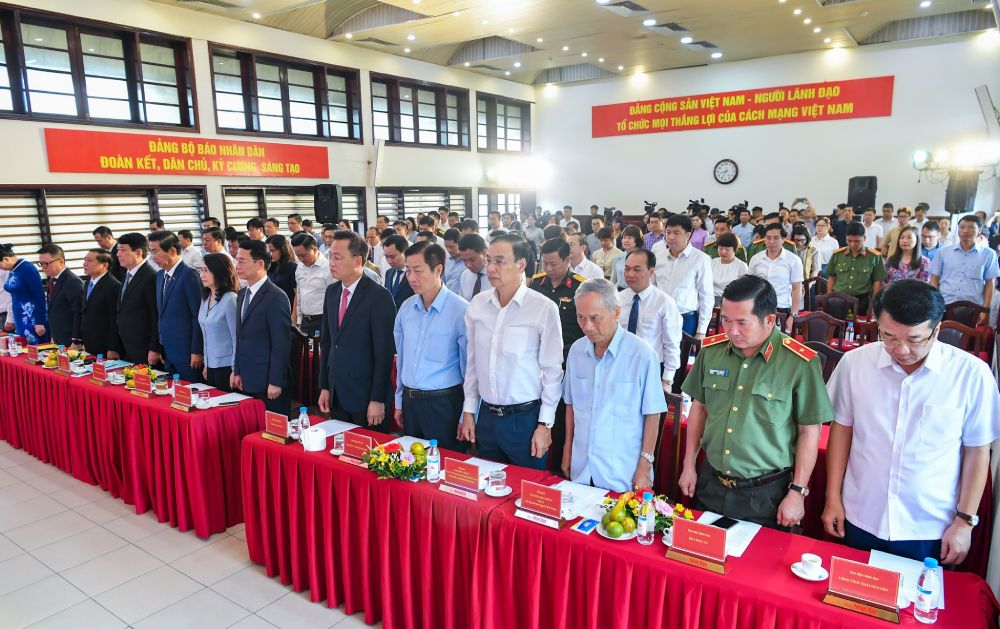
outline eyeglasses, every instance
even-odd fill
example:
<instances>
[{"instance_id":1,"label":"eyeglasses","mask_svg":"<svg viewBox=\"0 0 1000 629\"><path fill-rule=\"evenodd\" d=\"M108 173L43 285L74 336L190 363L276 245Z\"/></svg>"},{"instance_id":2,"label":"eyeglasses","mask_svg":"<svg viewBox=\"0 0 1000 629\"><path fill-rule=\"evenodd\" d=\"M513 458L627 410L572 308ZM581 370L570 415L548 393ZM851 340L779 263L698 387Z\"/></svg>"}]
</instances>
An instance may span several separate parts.
<instances>
[{"instance_id":1,"label":"eyeglasses","mask_svg":"<svg viewBox=\"0 0 1000 629\"><path fill-rule=\"evenodd\" d=\"M922 348L935 338L935 334L932 332L926 339L919 341L903 341L898 339L886 338L884 334L879 330L879 338L887 349L894 349L901 346L906 346L907 350L913 352Z\"/></svg>"}]
</instances>

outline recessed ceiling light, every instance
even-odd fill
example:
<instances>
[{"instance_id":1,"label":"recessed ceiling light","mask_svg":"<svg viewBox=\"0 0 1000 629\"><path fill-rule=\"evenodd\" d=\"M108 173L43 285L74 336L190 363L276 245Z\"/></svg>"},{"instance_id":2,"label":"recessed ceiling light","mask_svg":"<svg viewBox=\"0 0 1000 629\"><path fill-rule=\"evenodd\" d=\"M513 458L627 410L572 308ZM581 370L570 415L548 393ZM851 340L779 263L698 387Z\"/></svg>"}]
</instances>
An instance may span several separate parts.
<instances>
[{"instance_id":1,"label":"recessed ceiling light","mask_svg":"<svg viewBox=\"0 0 1000 629\"><path fill-rule=\"evenodd\" d=\"M711 54L711 57L714 59L718 59L722 57L724 53L720 52L715 52Z\"/></svg>"},{"instance_id":2,"label":"recessed ceiling light","mask_svg":"<svg viewBox=\"0 0 1000 629\"><path fill-rule=\"evenodd\" d=\"M800 8L796 8L793 12L793 14L797 16L801 14L802 10Z\"/></svg>"},{"instance_id":3,"label":"recessed ceiling light","mask_svg":"<svg viewBox=\"0 0 1000 629\"><path fill-rule=\"evenodd\" d=\"M587 57L588 55L588 53L586 52L582 52L581 55L583 57Z\"/></svg>"},{"instance_id":4,"label":"recessed ceiling light","mask_svg":"<svg viewBox=\"0 0 1000 629\"><path fill-rule=\"evenodd\" d=\"M37 37L33 39L37 42L41 42L44 41L43 38L39 37Z\"/></svg>"},{"instance_id":5,"label":"recessed ceiling light","mask_svg":"<svg viewBox=\"0 0 1000 629\"><path fill-rule=\"evenodd\" d=\"M481 22L482 25L488 25L489 23L489 21L485 19L484 18Z\"/></svg>"},{"instance_id":6,"label":"recessed ceiling light","mask_svg":"<svg viewBox=\"0 0 1000 629\"><path fill-rule=\"evenodd\" d=\"M505 76L510 76L511 74L511 72L509 71L505 71Z\"/></svg>"},{"instance_id":7,"label":"recessed ceiling light","mask_svg":"<svg viewBox=\"0 0 1000 629\"><path fill-rule=\"evenodd\" d=\"M522 66L521 62L516 62L513 64L515 68L519 68Z\"/></svg>"},{"instance_id":8,"label":"recessed ceiling light","mask_svg":"<svg viewBox=\"0 0 1000 629\"><path fill-rule=\"evenodd\" d=\"M596 0L598 4L606 4L611 1L609 0Z\"/></svg>"},{"instance_id":9,"label":"recessed ceiling light","mask_svg":"<svg viewBox=\"0 0 1000 629\"><path fill-rule=\"evenodd\" d=\"M252 14L252 18L256 20L262 19L260 18L262 17L261 13L257 12L253 12Z\"/></svg>"},{"instance_id":10,"label":"recessed ceiling light","mask_svg":"<svg viewBox=\"0 0 1000 629\"><path fill-rule=\"evenodd\" d=\"M420 4L421 0L413 0L413 4Z\"/></svg>"},{"instance_id":11,"label":"recessed ceiling light","mask_svg":"<svg viewBox=\"0 0 1000 629\"><path fill-rule=\"evenodd\" d=\"M539 43L541 43L545 40L541 37L537 37L539 38L536 38L536 42Z\"/></svg>"},{"instance_id":12,"label":"recessed ceiling light","mask_svg":"<svg viewBox=\"0 0 1000 629\"><path fill-rule=\"evenodd\" d=\"M412 34L408 34L406 38L409 41L415 41L416 37Z\"/></svg>"},{"instance_id":13,"label":"recessed ceiling light","mask_svg":"<svg viewBox=\"0 0 1000 629\"><path fill-rule=\"evenodd\" d=\"M466 67L470 67L470 62L464 62L464 66Z\"/></svg>"},{"instance_id":14,"label":"recessed ceiling light","mask_svg":"<svg viewBox=\"0 0 1000 629\"><path fill-rule=\"evenodd\" d=\"M931 0L923 0L920 4L921 9L922 8L926 8L930 7L932 3Z\"/></svg>"},{"instance_id":15,"label":"recessed ceiling light","mask_svg":"<svg viewBox=\"0 0 1000 629\"><path fill-rule=\"evenodd\" d=\"M510 26L507 30L508 33L513 33L515 32L515 28L511 27Z\"/></svg>"},{"instance_id":16,"label":"recessed ceiling light","mask_svg":"<svg viewBox=\"0 0 1000 629\"><path fill-rule=\"evenodd\" d=\"M822 29L820 28L822 27L814 27L813 30L814 33L820 33Z\"/></svg>"},{"instance_id":17,"label":"recessed ceiling light","mask_svg":"<svg viewBox=\"0 0 1000 629\"><path fill-rule=\"evenodd\" d=\"M605 58L601 57L597 59L599 63L603 63L605 62Z\"/></svg>"},{"instance_id":18,"label":"recessed ceiling light","mask_svg":"<svg viewBox=\"0 0 1000 629\"><path fill-rule=\"evenodd\" d=\"M803 24L808 25L812 23L812 19L807 17L803 20Z\"/></svg>"},{"instance_id":19,"label":"recessed ceiling light","mask_svg":"<svg viewBox=\"0 0 1000 629\"><path fill-rule=\"evenodd\" d=\"M346 33L345 36L346 39L352 39L353 36L352 33Z\"/></svg>"},{"instance_id":20,"label":"recessed ceiling light","mask_svg":"<svg viewBox=\"0 0 1000 629\"><path fill-rule=\"evenodd\" d=\"M648 18L644 20L643 21L643 25L646 26L652 26L656 25L656 20L652 18Z\"/></svg>"},{"instance_id":21,"label":"recessed ceiling light","mask_svg":"<svg viewBox=\"0 0 1000 629\"><path fill-rule=\"evenodd\" d=\"M624 70L624 66L623 65L619 65L617 69L619 70L617 71L622 71Z\"/></svg>"},{"instance_id":22,"label":"recessed ceiling light","mask_svg":"<svg viewBox=\"0 0 1000 629\"><path fill-rule=\"evenodd\" d=\"M461 15L461 11L454 11L451 16L458 17Z\"/></svg>"},{"instance_id":23,"label":"recessed ceiling light","mask_svg":"<svg viewBox=\"0 0 1000 629\"><path fill-rule=\"evenodd\" d=\"M410 53L411 52L411 48L407 47L408 48L404 48L404 52L406 53Z\"/></svg>"},{"instance_id":24,"label":"recessed ceiling light","mask_svg":"<svg viewBox=\"0 0 1000 629\"><path fill-rule=\"evenodd\" d=\"M88 48L87 51L90 52L95 52L95 49L93 48Z\"/></svg>"},{"instance_id":25,"label":"recessed ceiling light","mask_svg":"<svg viewBox=\"0 0 1000 629\"><path fill-rule=\"evenodd\" d=\"M687 36L684 37L679 41L683 44L689 44L693 42L693 37Z\"/></svg>"},{"instance_id":26,"label":"recessed ceiling light","mask_svg":"<svg viewBox=\"0 0 1000 629\"><path fill-rule=\"evenodd\" d=\"M832 38L828 37L826 37L823 42L828 44L832 42Z\"/></svg>"},{"instance_id":27,"label":"recessed ceiling light","mask_svg":"<svg viewBox=\"0 0 1000 629\"><path fill-rule=\"evenodd\" d=\"M781 2L782 4L786 2L788 0L778 0L780 4Z\"/></svg>"},{"instance_id":28,"label":"recessed ceiling light","mask_svg":"<svg viewBox=\"0 0 1000 629\"><path fill-rule=\"evenodd\" d=\"M569 46L565 45L562 48L563 51L567 51L569 50Z\"/></svg>"}]
</instances>

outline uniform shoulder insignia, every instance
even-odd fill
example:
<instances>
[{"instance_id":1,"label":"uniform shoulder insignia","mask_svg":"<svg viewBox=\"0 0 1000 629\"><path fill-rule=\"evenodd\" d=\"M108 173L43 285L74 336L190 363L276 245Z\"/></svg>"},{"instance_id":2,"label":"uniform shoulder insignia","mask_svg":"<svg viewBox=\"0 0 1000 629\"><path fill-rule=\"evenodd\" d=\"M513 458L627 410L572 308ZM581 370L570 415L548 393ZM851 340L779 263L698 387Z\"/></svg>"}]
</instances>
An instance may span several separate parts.
<instances>
[{"instance_id":1,"label":"uniform shoulder insignia","mask_svg":"<svg viewBox=\"0 0 1000 629\"><path fill-rule=\"evenodd\" d=\"M702 342L702 348L703 348L718 344L728 340L728 336L725 332L720 334L713 335L704 338Z\"/></svg>"},{"instance_id":2,"label":"uniform shoulder insignia","mask_svg":"<svg viewBox=\"0 0 1000 629\"><path fill-rule=\"evenodd\" d=\"M757 239L752 241L752 245L754 245L764 243L764 239L760 238L762 239Z\"/></svg>"},{"instance_id":3,"label":"uniform shoulder insignia","mask_svg":"<svg viewBox=\"0 0 1000 629\"><path fill-rule=\"evenodd\" d=\"M546 272L541 272L532 276L531 279L532 281L543 277L546 276Z\"/></svg>"},{"instance_id":4,"label":"uniform shoulder insignia","mask_svg":"<svg viewBox=\"0 0 1000 629\"><path fill-rule=\"evenodd\" d=\"M806 361L810 361L817 356L817 352L798 341L790 337L785 337L782 342L782 345L796 355Z\"/></svg>"},{"instance_id":5,"label":"uniform shoulder insignia","mask_svg":"<svg viewBox=\"0 0 1000 629\"><path fill-rule=\"evenodd\" d=\"M848 250L848 247L844 246L846 247L842 247L835 250L834 251L833 253L839 253L844 252Z\"/></svg>"},{"instance_id":6,"label":"uniform shoulder insignia","mask_svg":"<svg viewBox=\"0 0 1000 629\"><path fill-rule=\"evenodd\" d=\"M786 238L784 240L785 244L786 243L794 245L795 244L793 240Z\"/></svg>"},{"instance_id":7,"label":"uniform shoulder insignia","mask_svg":"<svg viewBox=\"0 0 1000 629\"><path fill-rule=\"evenodd\" d=\"M587 278L581 275L574 273L573 272L572 277L581 283L585 282Z\"/></svg>"},{"instance_id":8,"label":"uniform shoulder insignia","mask_svg":"<svg viewBox=\"0 0 1000 629\"><path fill-rule=\"evenodd\" d=\"M875 255L881 256L881 251L875 248L868 248L869 252Z\"/></svg>"}]
</instances>

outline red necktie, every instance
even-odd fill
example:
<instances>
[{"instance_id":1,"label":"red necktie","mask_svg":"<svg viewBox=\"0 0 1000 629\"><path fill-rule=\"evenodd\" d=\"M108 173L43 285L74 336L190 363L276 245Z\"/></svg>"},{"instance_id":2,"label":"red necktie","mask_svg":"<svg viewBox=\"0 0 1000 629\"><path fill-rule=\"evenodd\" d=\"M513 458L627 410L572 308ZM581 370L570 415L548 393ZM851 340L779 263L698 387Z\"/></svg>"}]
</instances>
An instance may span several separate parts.
<instances>
[{"instance_id":1,"label":"red necktie","mask_svg":"<svg viewBox=\"0 0 1000 629\"><path fill-rule=\"evenodd\" d=\"M349 303L350 291L346 288L344 288L342 294L341 302L339 310L338 319L338 327L341 325Z\"/></svg>"}]
</instances>

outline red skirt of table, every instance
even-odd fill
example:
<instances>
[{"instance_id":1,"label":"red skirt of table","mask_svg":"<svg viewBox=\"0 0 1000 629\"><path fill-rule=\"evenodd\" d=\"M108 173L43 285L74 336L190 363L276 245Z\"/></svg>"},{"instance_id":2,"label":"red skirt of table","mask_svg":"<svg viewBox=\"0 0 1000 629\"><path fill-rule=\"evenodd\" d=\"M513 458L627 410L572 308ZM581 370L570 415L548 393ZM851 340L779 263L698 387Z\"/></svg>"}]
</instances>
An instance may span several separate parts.
<instances>
[{"instance_id":1,"label":"red skirt of table","mask_svg":"<svg viewBox=\"0 0 1000 629\"><path fill-rule=\"evenodd\" d=\"M506 478L515 491L504 499L493 499L481 493L475 502L441 492L438 485L379 479L369 470L340 461L326 451L306 452L297 444L281 445L251 434L243 442L243 498L250 559L265 566L270 577L276 576L299 592L309 588L312 600L333 607L343 605L347 615L363 611L368 624L383 620L385 627L448 627L462 629L478 625L484 598L487 522L490 512L518 497L520 480L553 481L549 473L508 466ZM358 428L381 443L390 437ZM442 457L469 458L464 455L442 452Z\"/></svg>"},{"instance_id":2,"label":"red skirt of table","mask_svg":"<svg viewBox=\"0 0 1000 629\"><path fill-rule=\"evenodd\" d=\"M158 519L184 531L193 529L198 536L207 537L243 521L239 473L240 440L246 435L263 427L263 403L252 399L235 406L188 413L171 409L169 398L133 396L122 387L91 385L86 378L63 377L49 370L25 364L22 359L0 358L0 438L85 482L96 485L135 507L137 515L152 509Z\"/></svg>"}]
</instances>

